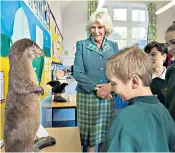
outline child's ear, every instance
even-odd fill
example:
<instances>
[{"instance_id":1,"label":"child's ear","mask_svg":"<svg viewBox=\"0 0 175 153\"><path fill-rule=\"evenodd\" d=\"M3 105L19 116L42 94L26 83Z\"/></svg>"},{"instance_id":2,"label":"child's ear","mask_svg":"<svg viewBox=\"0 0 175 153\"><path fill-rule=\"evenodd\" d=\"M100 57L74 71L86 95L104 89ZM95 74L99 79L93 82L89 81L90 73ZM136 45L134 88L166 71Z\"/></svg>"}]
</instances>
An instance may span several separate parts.
<instances>
[{"instance_id":1,"label":"child's ear","mask_svg":"<svg viewBox=\"0 0 175 153\"><path fill-rule=\"evenodd\" d=\"M139 79L137 75L133 75L131 78L132 89L136 89L138 87L139 83Z\"/></svg>"},{"instance_id":2,"label":"child's ear","mask_svg":"<svg viewBox=\"0 0 175 153\"><path fill-rule=\"evenodd\" d=\"M165 63L167 56L167 54L165 52L163 55L163 63Z\"/></svg>"}]
</instances>

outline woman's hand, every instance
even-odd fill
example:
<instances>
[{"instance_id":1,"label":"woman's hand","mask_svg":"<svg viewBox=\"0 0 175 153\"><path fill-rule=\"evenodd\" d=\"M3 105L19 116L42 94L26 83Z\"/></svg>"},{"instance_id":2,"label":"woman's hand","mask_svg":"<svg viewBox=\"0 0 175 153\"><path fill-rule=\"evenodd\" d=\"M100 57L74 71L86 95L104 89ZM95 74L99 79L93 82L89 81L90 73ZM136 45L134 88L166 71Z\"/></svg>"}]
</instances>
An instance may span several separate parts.
<instances>
[{"instance_id":1,"label":"woman's hand","mask_svg":"<svg viewBox=\"0 0 175 153\"><path fill-rule=\"evenodd\" d=\"M111 84L110 83L106 84L99 84L95 86L99 88L97 91L97 96L103 99L107 99L112 98L112 95L110 94L111 90Z\"/></svg>"}]
</instances>

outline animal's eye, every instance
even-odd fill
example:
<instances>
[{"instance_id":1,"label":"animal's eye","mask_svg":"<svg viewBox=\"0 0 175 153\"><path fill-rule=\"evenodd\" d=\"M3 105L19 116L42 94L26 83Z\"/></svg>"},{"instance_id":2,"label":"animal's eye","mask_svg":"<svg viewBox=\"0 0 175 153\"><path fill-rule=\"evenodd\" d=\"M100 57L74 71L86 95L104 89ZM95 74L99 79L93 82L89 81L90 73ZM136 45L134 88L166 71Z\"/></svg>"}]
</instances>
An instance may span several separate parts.
<instances>
[{"instance_id":1,"label":"animal's eye","mask_svg":"<svg viewBox=\"0 0 175 153\"><path fill-rule=\"evenodd\" d=\"M116 83L111 83L111 86L114 86L115 84Z\"/></svg>"},{"instance_id":2,"label":"animal's eye","mask_svg":"<svg viewBox=\"0 0 175 153\"><path fill-rule=\"evenodd\" d=\"M175 41L170 42L173 44L175 44Z\"/></svg>"}]
</instances>

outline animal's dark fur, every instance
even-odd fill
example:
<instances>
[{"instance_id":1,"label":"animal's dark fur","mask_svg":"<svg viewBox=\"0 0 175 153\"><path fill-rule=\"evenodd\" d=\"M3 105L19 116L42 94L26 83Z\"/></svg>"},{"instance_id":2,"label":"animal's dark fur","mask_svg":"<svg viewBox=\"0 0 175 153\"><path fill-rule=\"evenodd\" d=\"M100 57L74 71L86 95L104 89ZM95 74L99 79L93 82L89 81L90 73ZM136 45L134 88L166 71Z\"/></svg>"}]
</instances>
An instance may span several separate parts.
<instances>
[{"instance_id":1,"label":"animal's dark fur","mask_svg":"<svg viewBox=\"0 0 175 153\"><path fill-rule=\"evenodd\" d=\"M44 93L43 88L37 85L36 75L32 66L32 59L41 56L43 52L38 45L29 39L25 38L17 41L12 45L10 52L9 58L10 62L9 81L8 93L7 98L5 112L4 138L5 148L6 152L33 152L34 139L36 135L37 129L38 131L40 121L39 120L40 112L39 105L40 107L39 100L39 96Z\"/></svg>"}]
</instances>

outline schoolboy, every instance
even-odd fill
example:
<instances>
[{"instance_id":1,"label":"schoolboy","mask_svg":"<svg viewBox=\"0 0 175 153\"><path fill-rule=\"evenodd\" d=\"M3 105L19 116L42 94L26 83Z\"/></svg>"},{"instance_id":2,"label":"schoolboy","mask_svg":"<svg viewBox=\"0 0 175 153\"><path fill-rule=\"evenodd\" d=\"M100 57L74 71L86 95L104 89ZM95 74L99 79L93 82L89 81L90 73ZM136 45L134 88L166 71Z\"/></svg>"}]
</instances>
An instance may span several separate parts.
<instances>
[{"instance_id":1,"label":"schoolboy","mask_svg":"<svg viewBox=\"0 0 175 153\"><path fill-rule=\"evenodd\" d=\"M175 151L175 124L171 116L168 111L159 101L156 96L153 96L150 89L150 86L152 78L152 66L149 57L143 51L136 47L129 47L112 56L107 62L106 69L107 76L111 82L112 89L115 93L119 94L124 101L129 100L129 105L114 116L112 123L107 136L106 143L104 144L103 151L107 152L164 152Z\"/></svg>"}]
</instances>

